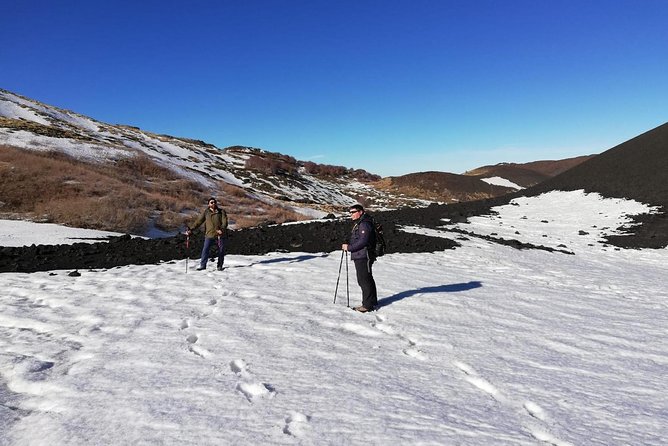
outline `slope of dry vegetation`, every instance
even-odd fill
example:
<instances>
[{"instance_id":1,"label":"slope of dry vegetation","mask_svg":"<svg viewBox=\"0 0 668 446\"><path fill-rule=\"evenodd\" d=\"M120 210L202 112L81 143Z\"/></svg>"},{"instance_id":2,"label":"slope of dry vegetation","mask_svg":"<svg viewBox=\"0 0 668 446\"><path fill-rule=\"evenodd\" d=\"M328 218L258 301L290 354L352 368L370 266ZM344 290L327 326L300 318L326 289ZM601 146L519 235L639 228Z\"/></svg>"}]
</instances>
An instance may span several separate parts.
<instances>
[{"instance_id":1,"label":"slope of dry vegetation","mask_svg":"<svg viewBox=\"0 0 668 446\"><path fill-rule=\"evenodd\" d=\"M300 161L291 156L273 152L269 152L258 149L239 147L241 146L234 146L224 149L228 151L245 151L251 153L245 163L245 168L271 175L299 176L301 168L306 173L317 177L326 178L349 177L364 182L378 181L382 178L378 175L372 174L362 169L354 169L341 166L314 163L309 161Z\"/></svg>"},{"instance_id":2,"label":"slope of dry vegetation","mask_svg":"<svg viewBox=\"0 0 668 446\"><path fill-rule=\"evenodd\" d=\"M299 214L271 206L247 196L245 190L221 183L218 191L205 190L202 185L179 177L168 169L159 165L144 155L119 160L114 164L96 164L79 161L58 152L34 152L0 145L0 218L25 218L77 227L143 234L152 226L167 232L179 230L203 208L206 199L211 195L218 195L236 227L244 227L269 221L278 222L301 219Z\"/></svg>"},{"instance_id":3,"label":"slope of dry vegetation","mask_svg":"<svg viewBox=\"0 0 668 446\"><path fill-rule=\"evenodd\" d=\"M253 227L261 225L304 220L308 218L279 204L272 204L261 201L251 196L242 188L224 182L219 184L219 189L221 193L217 195L220 203L227 213L231 227L235 229ZM200 205L203 208L205 204Z\"/></svg>"}]
</instances>

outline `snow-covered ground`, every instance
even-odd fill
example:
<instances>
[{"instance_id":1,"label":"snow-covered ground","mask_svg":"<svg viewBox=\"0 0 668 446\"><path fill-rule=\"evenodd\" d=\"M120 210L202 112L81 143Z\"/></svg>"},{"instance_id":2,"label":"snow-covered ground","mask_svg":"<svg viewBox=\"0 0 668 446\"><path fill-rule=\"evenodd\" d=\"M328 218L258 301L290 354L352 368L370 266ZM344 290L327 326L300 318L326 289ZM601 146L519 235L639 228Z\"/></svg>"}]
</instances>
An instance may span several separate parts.
<instances>
[{"instance_id":1,"label":"snow-covered ground","mask_svg":"<svg viewBox=\"0 0 668 446\"><path fill-rule=\"evenodd\" d=\"M507 208L518 212L516 218L500 209L499 217L474 219L465 229L482 234L525 222L527 228L512 229L536 245L551 239L574 249L575 255L534 250L517 250L468 236L459 249L429 254L395 254L382 257L374 267L381 307L376 313L358 314L346 308L344 266L337 301L332 303L342 253L275 253L263 256L228 256L225 271L185 272L185 261L147 266L129 266L68 276L66 271L26 274L4 273L0 280L0 445L234 444L288 444L385 445L389 444L526 445L665 445L668 438L668 335L667 250L617 250L605 247L595 240L639 207L632 202L603 200L598 196L549 194ZM350 269L350 304L360 304L359 290ZM559 200L580 211L577 218L563 217ZM607 229L578 232L594 226Z\"/></svg>"},{"instance_id":2,"label":"snow-covered ground","mask_svg":"<svg viewBox=\"0 0 668 446\"><path fill-rule=\"evenodd\" d=\"M590 250L596 251L610 249L599 243L606 235L619 234L618 227L632 227L629 215L633 215L657 212L659 208L623 199L604 199L598 194L577 190L568 192L558 191L549 192L538 197L521 197L514 199L507 205L494 208L496 215L472 217L469 224L458 224L457 228L485 235L507 239L514 239L522 242L579 252Z\"/></svg>"},{"instance_id":3,"label":"snow-covered ground","mask_svg":"<svg viewBox=\"0 0 668 446\"><path fill-rule=\"evenodd\" d=\"M77 243L93 243L104 241L110 236L118 236L123 234L112 232L67 227L59 225L47 223L39 223L17 220L4 220L0 219L0 246L11 247L29 246L33 244L40 245L53 245Z\"/></svg>"}]
</instances>

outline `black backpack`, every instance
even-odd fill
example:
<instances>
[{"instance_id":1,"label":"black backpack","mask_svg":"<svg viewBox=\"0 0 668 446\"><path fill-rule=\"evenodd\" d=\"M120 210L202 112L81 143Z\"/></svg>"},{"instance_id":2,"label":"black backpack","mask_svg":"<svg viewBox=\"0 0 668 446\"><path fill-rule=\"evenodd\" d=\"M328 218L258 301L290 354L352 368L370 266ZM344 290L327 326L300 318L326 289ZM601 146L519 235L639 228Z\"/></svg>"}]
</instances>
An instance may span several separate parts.
<instances>
[{"instance_id":1,"label":"black backpack","mask_svg":"<svg viewBox=\"0 0 668 446\"><path fill-rule=\"evenodd\" d=\"M369 215L371 222L375 235L375 246L373 251L376 258L384 255L386 250L386 243L384 238L384 234L382 224L378 222L375 218Z\"/></svg>"}]
</instances>

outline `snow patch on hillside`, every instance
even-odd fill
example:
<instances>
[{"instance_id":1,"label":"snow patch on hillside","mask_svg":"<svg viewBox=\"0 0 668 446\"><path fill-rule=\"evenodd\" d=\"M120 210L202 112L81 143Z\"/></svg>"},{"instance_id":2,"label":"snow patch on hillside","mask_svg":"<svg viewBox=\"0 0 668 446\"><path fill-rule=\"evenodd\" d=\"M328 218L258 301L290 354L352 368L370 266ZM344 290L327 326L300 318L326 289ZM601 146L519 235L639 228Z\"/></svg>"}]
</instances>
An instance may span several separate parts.
<instances>
[{"instance_id":1,"label":"snow patch on hillside","mask_svg":"<svg viewBox=\"0 0 668 446\"><path fill-rule=\"evenodd\" d=\"M113 160L136 155L136 151L131 150L116 146L108 146L80 141L75 139L59 138L42 135L38 135L28 131L0 128L0 139L8 145L33 150L46 152L51 151L56 147L62 152L77 159L83 159L96 162L101 162L107 160Z\"/></svg>"},{"instance_id":2,"label":"snow patch on hillside","mask_svg":"<svg viewBox=\"0 0 668 446\"><path fill-rule=\"evenodd\" d=\"M37 114L33 110L21 106L16 103L2 99L2 92L0 92L0 117L3 117L13 119L22 119L35 122L44 125L48 125L51 123Z\"/></svg>"},{"instance_id":3,"label":"snow patch on hillside","mask_svg":"<svg viewBox=\"0 0 668 446\"><path fill-rule=\"evenodd\" d=\"M575 191L553 191L533 197L521 197L514 199L507 205L492 208L493 214L473 217L465 224L457 224L458 228L478 234L542 245L554 248L566 248L572 251L599 249L605 249L601 243L606 236L620 234L619 227L628 227L631 223L631 217L635 215L658 212L658 208L632 200L617 198L605 198L597 193L586 193L582 190Z\"/></svg>"},{"instance_id":4,"label":"snow patch on hillside","mask_svg":"<svg viewBox=\"0 0 668 446\"><path fill-rule=\"evenodd\" d=\"M517 190L524 189L522 186L520 186L509 180L497 176L495 177L483 178L480 180L489 184L500 186L517 189Z\"/></svg>"},{"instance_id":5,"label":"snow patch on hillside","mask_svg":"<svg viewBox=\"0 0 668 446\"><path fill-rule=\"evenodd\" d=\"M69 244L82 242L87 243L92 243L104 241L111 236L119 236L124 234L112 232L68 227L49 223L38 223L19 220L0 220L0 247L12 247L29 246L33 244L40 245L48 245Z\"/></svg>"},{"instance_id":6,"label":"snow patch on hillside","mask_svg":"<svg viewBox=\"0 0 668 446\"><path fill-rule=\"evenodd\" d=\"M58 109L54 107L47 106L36 101L27 100L11 93L0 91L0 99L21 105L17 108L27 109L33 112L29 115L35 118L25 117L27 119L47 125L52 125L49 121L42 117L49 117L57 122L59 121L67 123L75 127L84 129L95 133L99 128L98 124L91 119L72 112ZM17 115L7 115L6 117L17 119L22 116Z\"/></svg>"}]
</instances>

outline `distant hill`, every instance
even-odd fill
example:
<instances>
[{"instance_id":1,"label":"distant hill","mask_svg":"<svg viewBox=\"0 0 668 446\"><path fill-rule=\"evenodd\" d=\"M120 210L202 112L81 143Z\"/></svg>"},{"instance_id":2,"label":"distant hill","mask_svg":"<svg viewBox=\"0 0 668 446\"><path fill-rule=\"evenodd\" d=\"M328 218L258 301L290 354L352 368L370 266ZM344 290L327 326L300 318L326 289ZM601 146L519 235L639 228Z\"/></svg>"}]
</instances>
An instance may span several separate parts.
<instances>
[{"instance_id":1,"label":"distant hill","mask_svg":"<svg viewBox=\"0 0 668 446\"><path fill-rule=\"evenodd\" d=\"M519 189L534 186L593 157L592 155L560 160L548 160L525 163L505 163L485 166L466 172L462 175L435 171L413 173L401 176L384 178L373 186L392 193L418 197L427 200L441 202L461 202L498 197L515 191Z\"/></svg>"},{"instance_id":2,"label":"distant hill","mask_svg":"<svg viewBox=\"0 0 668 446\"><path fill-rule=\"evenodd\" d=\"M500 177L511 181L522 187L531 187L574 167L592 158L595 155L589 155L559 160L546 160L523 163L502 163L494 165L483 166L464 173L463 175L479 177Z\"/></svg>"},{"instance_id":3,"label":"distant hill","mask_svg":"<svg viewBox=\"0 0 668 446\"><path fill-rule=\"evenodd\" d=\"M391 193L419 197L429 201L442 202L453 202L470 201L499 196L515 191L517 189L485 183L480 177L475 177L450 173L430 171L426 172L414 173L401 176L384 178L374 186Z\"/></svg>"}]
</instances>

